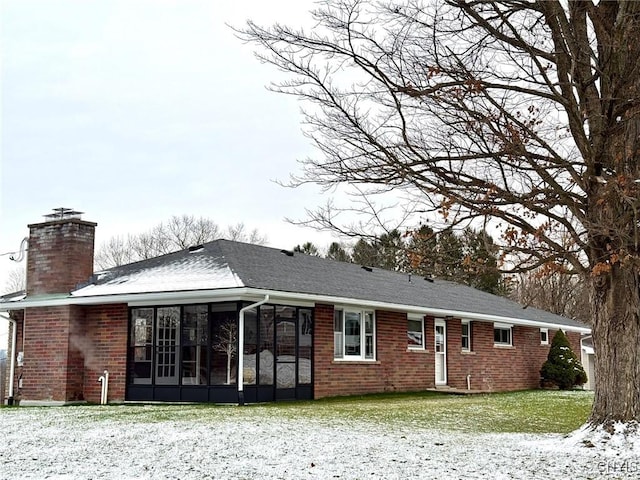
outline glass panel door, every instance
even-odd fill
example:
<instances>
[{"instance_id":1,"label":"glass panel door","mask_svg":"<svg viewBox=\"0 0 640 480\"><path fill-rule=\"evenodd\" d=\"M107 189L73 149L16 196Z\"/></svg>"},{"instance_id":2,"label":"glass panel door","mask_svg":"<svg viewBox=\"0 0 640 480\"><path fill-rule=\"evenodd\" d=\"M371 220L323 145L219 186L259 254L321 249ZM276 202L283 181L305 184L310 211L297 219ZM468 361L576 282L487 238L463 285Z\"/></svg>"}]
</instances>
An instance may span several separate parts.
<instances>
[{"instance_id":1,"label":"glass panel door","mask_svg":"<svg viewBox=\"0 0 640 480\"><path fill-rule=\"evenodd\" d=\"M447 385L446 356L446 323L442 320L435 320L435 344L434 348L435 352L435 385Z\"/></svg>"},{"instance_id":2,"label":"glass panel door","mask_svg":"<svg viewBox=\"0 0 640 480\"><path fill-rule=\"evenodd\" d=\"M155 383L163 385L177 385L179 378L178 350L180 341L180 307L166 307L157 309L156 346L156 376Z\"/></svg>"},{"instance_id":3,"label":"glass panel door","mask_svg":"<svg viewBox=\"0 0 640 480\"><path fill-rule=\"evenodd\" d=\"M296 387L296 366L297 362L296 351L296 309L292 307L277 307L276 328L276 387L279 389L292 389Z\"/></svg>"},{"instance_id":4,"label":"glass panel door","mask_svg":"<svg viewBox=\"0 0 640 480\"><path fill-rule=\"evenodd\" d=\"M307 309L299 309L298 327L299 331L298 342L298 385L305 385L311 384L312 372L312 353L313 331L313 315L311 310Z\"/></svg>"},{"instance_id":5,"label":"glass panel door","mask_svg":"<svg viewBox=\"0 0 640 480\"><path fill-rule=\"evenodd\" d=\"M209 384L214 385L230 385L236 383L237 353L238 334L237 336L238 316L235 304L213 304L211 308L211 319L210 324L211 334L210 370ZM256 333L256 314L254 310L245 314L245 348L255 351ZM251 377L255 380L255 369ZM245 383L247 378L245 373Z\"/></svg>"},{"instance_id":6,"label":"glass panel door","mask_svg":"<svg viewBox=\"0 0 640 480\"><path fill-rule=\"evenodd\" d=\"M182 338L182 385L207 385L208 357L208 309L207 305L190 305L183 307L182 328L181 336Z\"/></svg>"}]
</instances>

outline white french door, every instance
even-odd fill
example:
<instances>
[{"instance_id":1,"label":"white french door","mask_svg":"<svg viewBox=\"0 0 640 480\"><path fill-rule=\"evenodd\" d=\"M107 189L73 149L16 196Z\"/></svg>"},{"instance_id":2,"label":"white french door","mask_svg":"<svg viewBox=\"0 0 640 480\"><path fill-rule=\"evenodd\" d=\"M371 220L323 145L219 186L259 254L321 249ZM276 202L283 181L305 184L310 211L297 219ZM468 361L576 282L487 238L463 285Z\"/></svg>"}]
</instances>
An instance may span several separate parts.
<instances>
[{"instance_id":1,"label":"white french door","mask_svg":"<svg viewBox=\"0 0 640 480\"><path fill-rule=\"evenodd\" d=\"M447 385L447 372L446 349L446 324L444 320L435 320L435 328L434 326L435 334L435 343L434 347L435 357L435 385Z\"/></svg>"},{"instance_id":2,"label":"white french door","mask_svg":"<svg viewBox=\"0 0 640 480\"><path fill-rule=\"evenodd\" d=\"M179 361L180 325L179 308L176 307L158 308L156 332L156 371L155 384L177 385L179 378Z\"/></svg>"}]
</instances>

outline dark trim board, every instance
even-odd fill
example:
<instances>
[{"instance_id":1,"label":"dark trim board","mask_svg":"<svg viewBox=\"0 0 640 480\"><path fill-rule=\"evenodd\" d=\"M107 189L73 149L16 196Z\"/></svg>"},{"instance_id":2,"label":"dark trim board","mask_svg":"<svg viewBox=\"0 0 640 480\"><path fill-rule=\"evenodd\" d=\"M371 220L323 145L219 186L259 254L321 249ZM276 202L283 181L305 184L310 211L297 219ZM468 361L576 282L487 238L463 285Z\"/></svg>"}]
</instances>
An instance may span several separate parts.
<instances>
[{"instance_id":1,"label":"dark trim board","mask_svg":"<svg viewBox=\"0 0 640 480\"><path fill-rule=\"evenodd\" d=\"M189 402L231 404L239 402L237 386L217 386L213 387L181 386L128 385L127 390L126 401L134 401L143 402L147 401L160 402ZM313 388L309 385L301 386L290 389L276 389L272 386L256 386L246 385L244 389L245 403L258 403L282 400L313 400Z\"/></svg>"}]
</instances>

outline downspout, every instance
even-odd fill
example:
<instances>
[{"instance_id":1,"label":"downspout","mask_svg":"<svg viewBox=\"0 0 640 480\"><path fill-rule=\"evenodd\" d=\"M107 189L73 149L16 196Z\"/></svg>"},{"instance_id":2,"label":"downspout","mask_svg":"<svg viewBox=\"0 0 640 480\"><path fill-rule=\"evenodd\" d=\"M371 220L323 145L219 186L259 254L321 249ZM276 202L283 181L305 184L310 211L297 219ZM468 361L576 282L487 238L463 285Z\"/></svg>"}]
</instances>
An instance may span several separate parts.
<instances>
[{"instance_id":1,"label":"downspout","mask_svg":"<svg viewBox=\"0 0 640 480\"><path fill-rule=\"evenodd\" d=\"M109 374L107 370L104 370L103 375L98 378L98 382L102 383L101 384L101 396L100 405L104 405L108 403L108 390Z\"/></svg>"},{"instance_id":2,"label":"downspout","mask_svg":"<svg viewBox=\"0 0 640 480\"><path fill-rule=\"evenodd\" d=\"M17 335L17 328L18 326L17 321L7 316L0 314L0 318L7 320L12 324L11 357L10 363L9 384L7 404L12 406L14 402L14 383L15 369L16 357Z\"/></svg>"},{"instance_id":3,"label":"downspout","mask_svg":"<svg viewBox=\"0 0 640 480\"><path fill-rule=\"evenodd\" d=\"M255 308L265 303L269 300L269 295L265 295L265 298L253 304L241 308L239 312L238 335L238 373L237 377L238 391L238 403L241 407L245 404L244 399L244 390L243 392L244 377L243 373L244 367L244 317L245 311Z\"/></svg>"}]
</instances>

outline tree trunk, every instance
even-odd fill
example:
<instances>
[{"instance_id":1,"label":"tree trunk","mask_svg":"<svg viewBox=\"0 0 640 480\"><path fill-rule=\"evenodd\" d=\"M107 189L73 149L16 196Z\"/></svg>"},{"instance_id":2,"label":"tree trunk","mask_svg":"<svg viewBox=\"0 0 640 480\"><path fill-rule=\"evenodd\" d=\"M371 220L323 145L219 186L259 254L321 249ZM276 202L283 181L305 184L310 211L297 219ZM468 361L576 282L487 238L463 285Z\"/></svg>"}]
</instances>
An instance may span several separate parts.
<instances>
[{"instance_id":1,"label":"tree trunk","mask_svg":"<svg viewBox=\"0 0 640 480\"><path fill-rule=\"evenodd\" d=\"M610 426L612 422L619 421L625 422L640 421L640 290L639 274L636 268L614 265L609 273L591 278L592 298L591 302L593 323L592 330L595 354L595 398L589 422L594 426L601 425Z\"/></svg>"}]
</instances>

